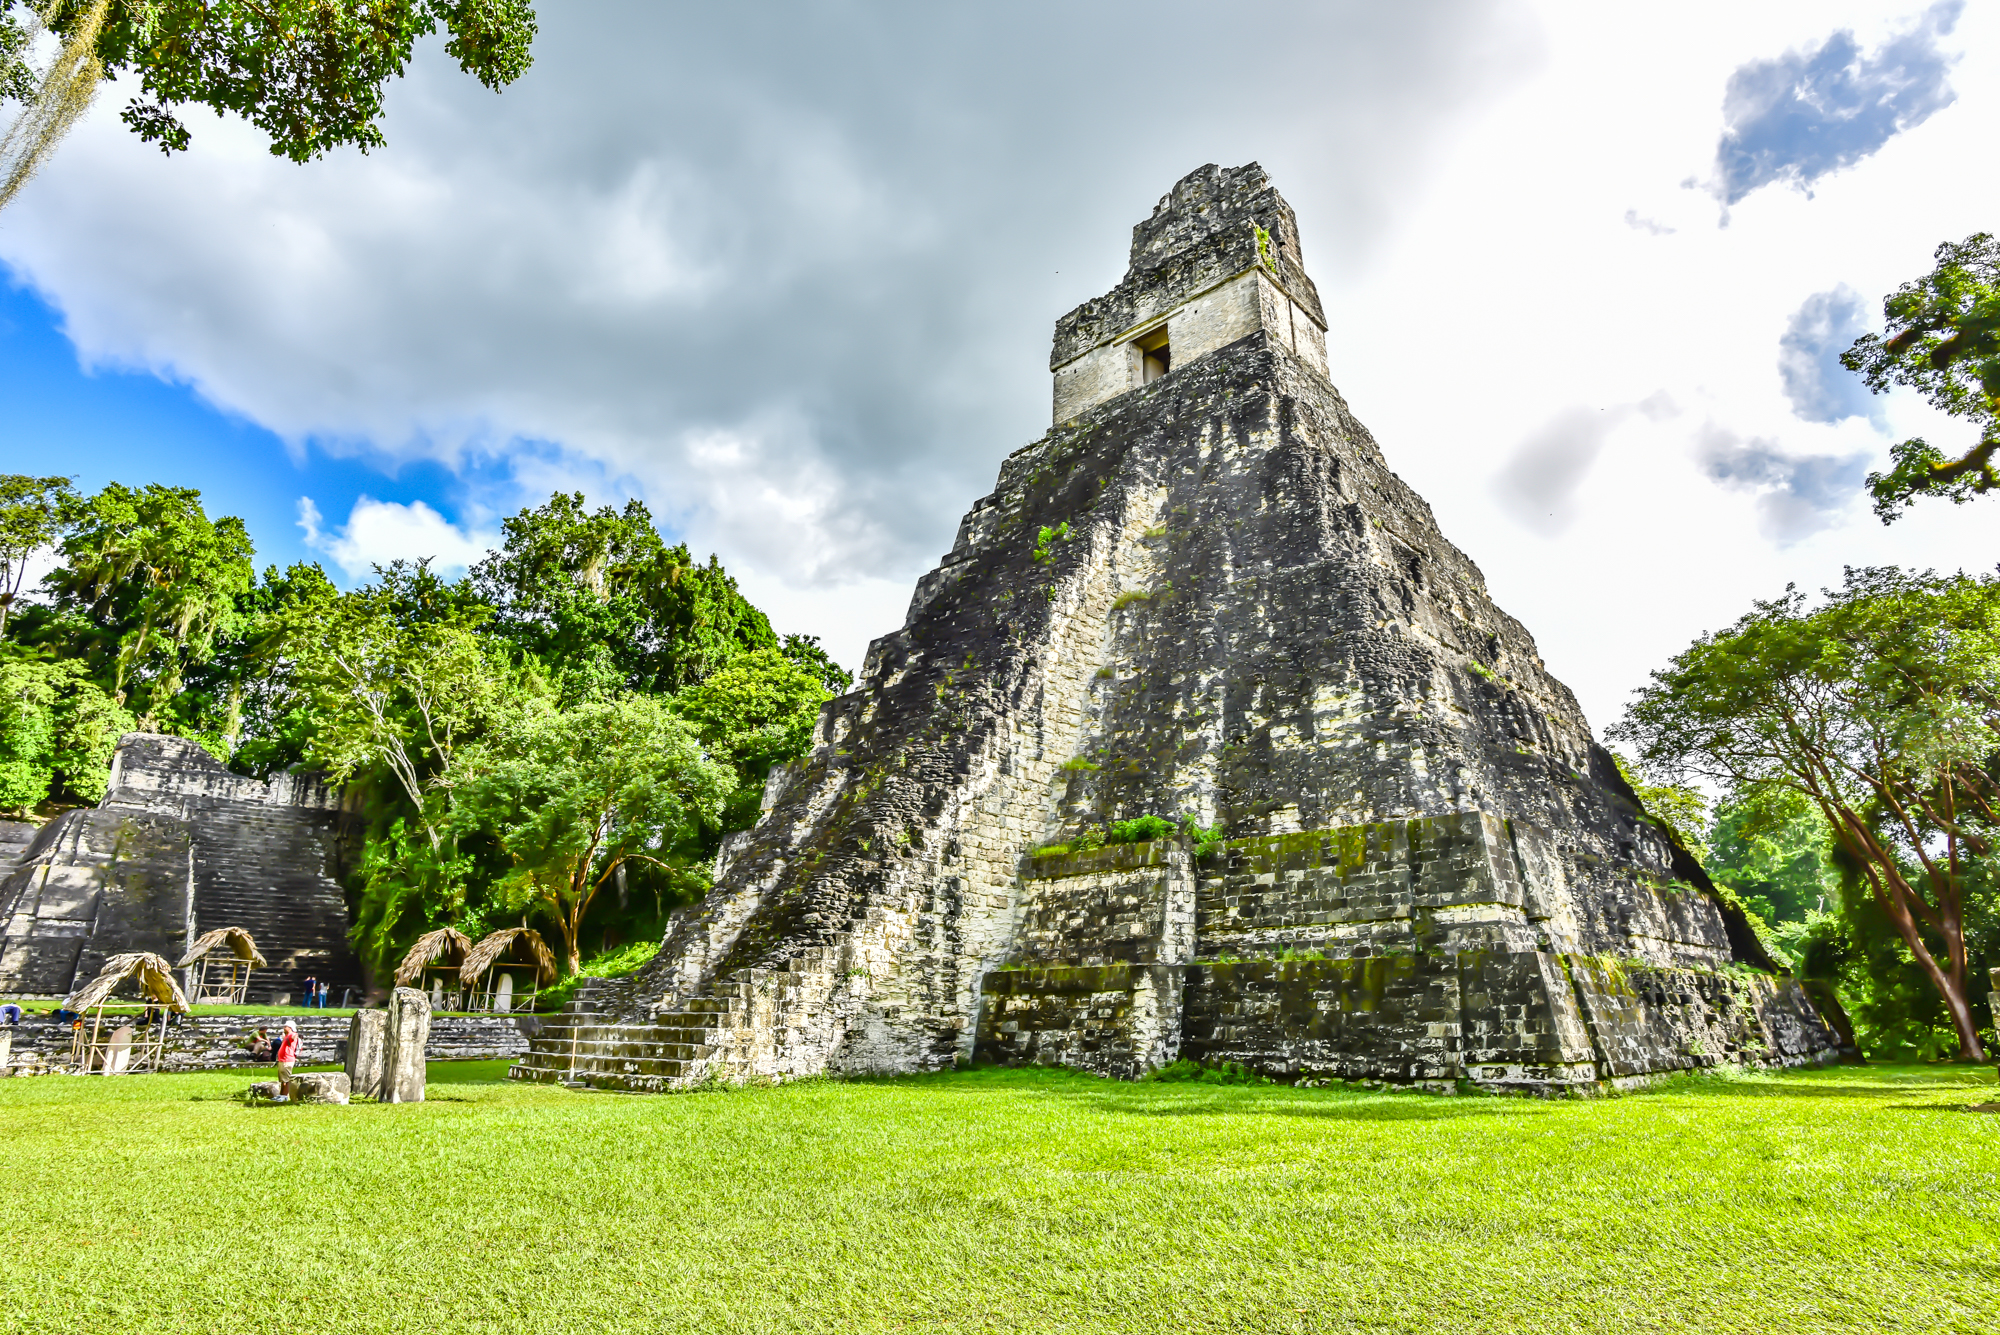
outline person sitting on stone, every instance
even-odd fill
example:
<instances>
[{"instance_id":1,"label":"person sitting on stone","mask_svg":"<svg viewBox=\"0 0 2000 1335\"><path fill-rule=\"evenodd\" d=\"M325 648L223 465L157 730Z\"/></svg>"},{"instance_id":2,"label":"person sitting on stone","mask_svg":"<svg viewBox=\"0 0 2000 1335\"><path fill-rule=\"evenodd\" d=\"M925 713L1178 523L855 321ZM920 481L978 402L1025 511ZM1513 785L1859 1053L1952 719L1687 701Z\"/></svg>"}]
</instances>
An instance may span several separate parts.
<instances>
[{"instance_id":1,"label":"person sitting on stone","mask_svg":"<svg viewBox=\"0 0 2000 1335\"><path fill-rule=\"evenodd\" d=\"M0 1023L10 1027L18 1025L23 1012L19 1005L12 1003L0 1004Z\"/></svg>"},{"instance_id":2,"label":"person sitting on stone","mask_svg":"<svg viewBox=\"0 0 2000 1335\"><path fill-rule=\"evenodd\" d=\"M289 1098L292 1073L297 1060L300 1038L295 1021L287 1020L275 1054L279 1077L280 1094Z\"/></svg>"},{"instance_id":3,"label":"person sitting on stone","mask_svg":"<svg viewBox=\"0 0 2000 1335\"><path fill-rule=\"evenodd\" d=\"M271 1060L272 1054L272 1047L267 1027L258 1027L255 1031L249 1050L252 1060L259 1062Z\"/></svg>"}]
</instances>

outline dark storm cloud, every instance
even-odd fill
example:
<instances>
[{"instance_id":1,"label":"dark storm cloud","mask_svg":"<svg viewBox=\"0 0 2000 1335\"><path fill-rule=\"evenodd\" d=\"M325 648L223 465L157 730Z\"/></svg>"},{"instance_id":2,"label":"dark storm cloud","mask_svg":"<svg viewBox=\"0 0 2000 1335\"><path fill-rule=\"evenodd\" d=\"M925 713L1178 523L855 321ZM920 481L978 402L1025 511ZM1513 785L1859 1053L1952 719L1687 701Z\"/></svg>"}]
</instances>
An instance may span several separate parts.
<instances>
[{"instance_id":1,"label":"dark storm cloud","mask_svg":"<svg viewBox=\"0 0 2000 1335\"><path fill-rule=\"evenodd\" d=\"M534 69L503 96L488 95L431 48L389 100L386 150L298 168L266 163L222 126L196 125L197 154L160 169L124 136L77 137L11 215L7 255L58 301L85 350L164 370L289 437L382 457L507 455L521 494L573 482L637 492L696 542L805 586L908 573L934 559L1002 456L1047 428L1049 333L1057 316L1118 281L1132 228L1177 178L1206 162L1262 161L1302 216L1307 264L1325 281L1357 268L1390 220L1386 206L1455 113L1514 68L1517 36L1492 3L1435 6L1303 3L1262 7L1251 27L1209 4L972 6L856 4L766 6L544 5Z\"/></svg>"},{"instance_id":2,"label":"dark storm cloud","mask_svg":"<svg viewBox=\"0 0 2000 1335\"><path fill-rule=\"evenodd\" d=\"M1805 421L1831 423L1855 416L1882 422L1881 401L1869 392L1859 376L1843 367L1838 359L1869 326L1866 301L1854 289L1843 285L1809 297L1789 321L1786 333L1781 336L1778 366L1783 387L1795 415Z\"/></svg>"},{"instance_id":3,"label":"dark storm cloud","mask_svg":"<svg viewBox=\"0 0 2000 1335\"><path fill-rule=\"evenodd\" d=\"M1864 56L1851 30L1839 30L1817 47L1743 65L1729 78L1724 101L1725 129L1718 146L1714 189L1725 205L1734 204L1762 185L1787 180L1802 190L1826 174L1857 163L1880 149L1893 135L1917 125L1956 100L1946 77L1955 58L1940 51L1937 40L1953 31L1964 0L1944 0L1925 11L1911 29Z\"/></svg>"},{"instance_id":4,"label":"dark storm cloud","mask_svg":"<svg viewBox=\"0 0 2000 1335\"><path fill-rule=\"evenodd\" d=\"M1842 513L1860 499L1862 480L1869 456L1864 452L1845 457L1823 455L1793 456L1784 453L1773 439L1758 437L1747 440L1711 421L1696 434L1697 456L1705 475L1726 488L1755 495L1760 534L1784 547L1838 523Z\"/></svg>"},{"instance_id":5,"label":"dark storm cloud","mask_svg":"<svg viewBox=\"0 0 2000 1335\"><path fill-rule=\"evenodd\" d=\"M1564 410L1525 439L1495 480L1495 492L1507 513L1530 530L1552 537L1567 529L1577 516L1576 494L1612 430L1629 414L1631 407L1601 408L1578 406ZM1664 413L1671 412L1670 402L1661 394L1646 402ZM1648 407L1646 415L1654 418L1655 408Z\"/></svg>"}]
</instances>

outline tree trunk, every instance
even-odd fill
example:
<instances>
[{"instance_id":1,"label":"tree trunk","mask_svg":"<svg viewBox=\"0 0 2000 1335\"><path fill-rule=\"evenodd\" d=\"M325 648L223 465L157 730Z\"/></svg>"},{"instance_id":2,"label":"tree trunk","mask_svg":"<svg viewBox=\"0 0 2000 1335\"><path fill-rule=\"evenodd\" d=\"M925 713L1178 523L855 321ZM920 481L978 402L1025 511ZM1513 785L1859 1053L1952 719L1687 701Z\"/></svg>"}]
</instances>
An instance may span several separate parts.
<instances>
[{"instance_id":1,"label":"tree trunk","mask_svg":"<svg viewBox=\"0 0 2000 1335\"><path fill-rule=\"evenodd\" d=\"M1899 933L1945 1003L1959 1041L1961 1060L1984 1061L1984 1053L1962 976L1941 966L1922 940L1919 924L1905 905L1884 903ZM1947 931L1947 949L1953 955L1962 957L1963 947L1962 936L1955 941ZM1878 901L1913 891L1892 889L1888 895L1883 895L1878 885ZM1899 877L1890 884L1898 884Z\"/></svg>"},{"instance_id":2,"label":"tree trunk","mask_svg":"<svg viewBox=\"0 0 2000 1335\"><path fill-rule=\"evenodd\" d=\"M1912 949L1945 1002L1960 1043L1960 1059L1974 1061L1985 1061L1985 1056L1966 990L1961 980L1944 971L1927 951L1913 944Z\"/></svg>"}]
</instances>

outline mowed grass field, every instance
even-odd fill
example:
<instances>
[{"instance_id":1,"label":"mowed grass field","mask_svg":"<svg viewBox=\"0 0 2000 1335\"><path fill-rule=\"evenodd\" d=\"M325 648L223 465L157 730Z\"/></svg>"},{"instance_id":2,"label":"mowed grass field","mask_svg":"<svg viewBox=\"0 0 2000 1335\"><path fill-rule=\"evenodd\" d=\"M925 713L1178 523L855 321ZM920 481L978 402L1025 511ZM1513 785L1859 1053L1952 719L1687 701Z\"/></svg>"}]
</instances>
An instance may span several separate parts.
<instances>
[{"instance_id":1,"label":"mowed grass field","mask_svg":"<svg viewBox=\"0 0 2000 1335\"><path fill-rule=\"evenodd\" d=\"M1579 1101L1107 1082L1058 1072L982 1072L648 1098L510 1085L484 1063L432 1066L431 1100L421 1105L243 1106L247 1074L0 1080L5 1265L0 1322L7 1330L175 1332L914 1331L1989 1332L2000 1330L2000 1116L1971 1110L1999 1098L1990 1069L1882 1067L1686 1080L1638 1096Z\"/></svg>"}]
</instances>

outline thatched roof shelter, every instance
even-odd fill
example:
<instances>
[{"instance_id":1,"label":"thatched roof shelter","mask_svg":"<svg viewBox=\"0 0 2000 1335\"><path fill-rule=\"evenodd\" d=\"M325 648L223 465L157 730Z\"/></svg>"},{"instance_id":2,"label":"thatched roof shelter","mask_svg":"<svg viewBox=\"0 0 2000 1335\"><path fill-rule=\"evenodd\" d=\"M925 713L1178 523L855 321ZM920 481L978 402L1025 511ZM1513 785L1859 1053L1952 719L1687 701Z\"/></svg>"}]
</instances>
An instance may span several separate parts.
<instances>
[{"instance_id":1,"label":"thatched roof shelter","mask_svg":"<svg viewBox=\"0 0 2000 1335\"><path fill-rule=\"evenodd\" d=\"M247 961L254 968L267 968L267 962L258 950L253 938L245 929L238 927L223 927L206 933L197 939L175 967L189 967L219 948L226 945L235 958Z\"/></svg>"},{"instance_id":2,"label":"thatched roof shelter","mask_svg":"<svg viewBox=\"0 0 2000 1335\"><path fill-rule=\"evenodd\" d=\"M424 935L417 940L396 971L395 979L398 986L414 986L421 978L425 970L432 967L455 968L461 965L472 946L470 938L454 928L443 927Z\"/></svg>"},{"instance_id":3,"label":"thatched roof shelter","mask_svg":"<svg viewBox=\"0 0 2000 1335\"><path fill-rule=\"evenodd\" d=\"M497 963L534 967L536 988L545 987L556 979L557 968L554 956L537 931L526 927L511 927L492 932L471 949L460 969L460 981L468 986L475 985L480 977ZM527 959L502 960L511 951L518 955L525 954Z\"/></svg>"},{"instance_id":4,"label":"thatched roof shelter","mask_svg":"<svg viewBox=\"0 0 2000 1335\"><path fill-rule=\"evenodd\" d=\"M71 994L64 1002L64 1009L80 1013L104 1004L119 985L130 979L137 979L144 1000L186 1014L189 1005L165 958L150 952L133 952L110 957L97 977Z\"/></svg>"}]
</instances>

